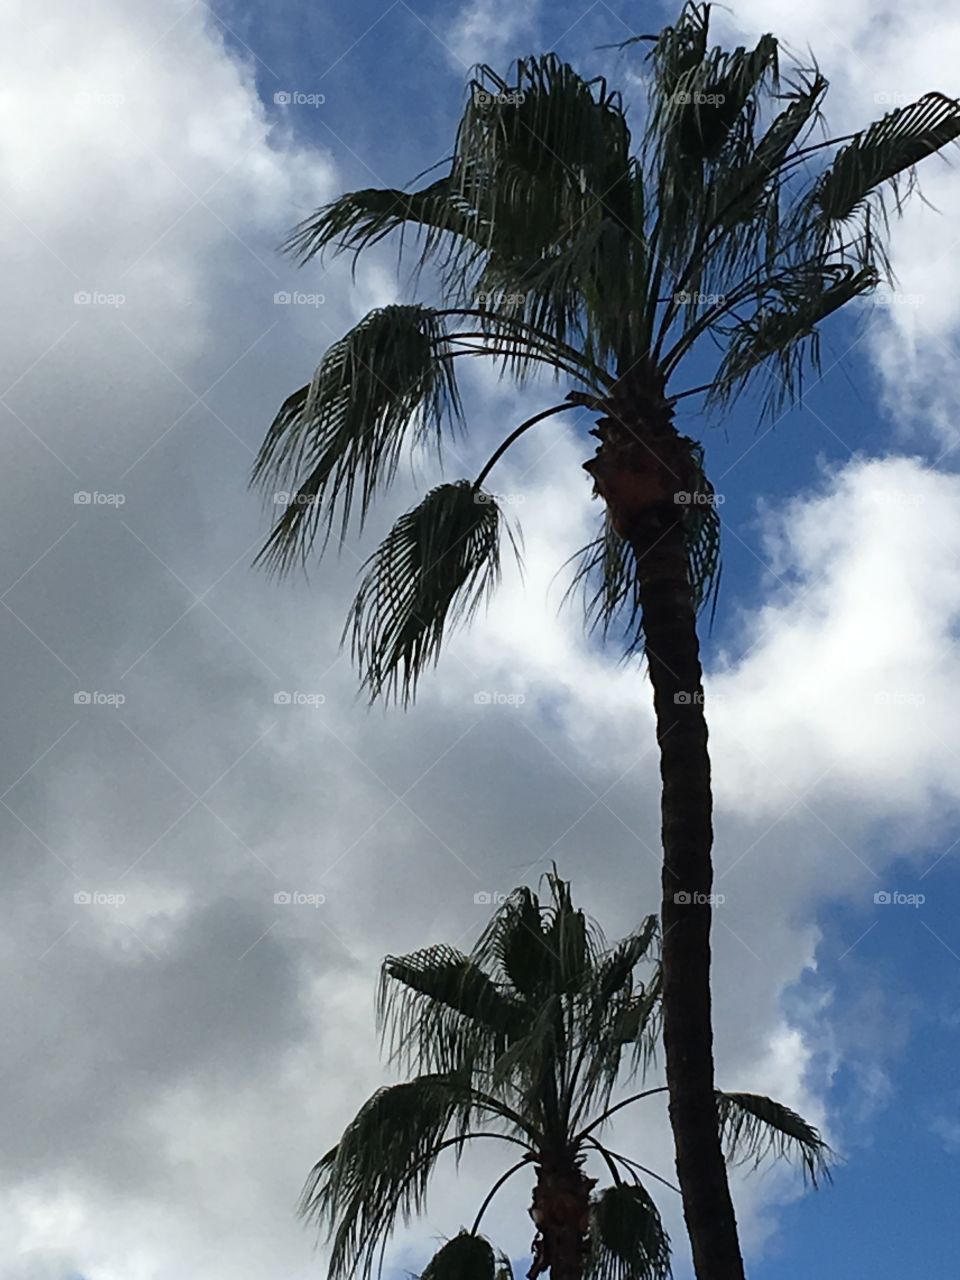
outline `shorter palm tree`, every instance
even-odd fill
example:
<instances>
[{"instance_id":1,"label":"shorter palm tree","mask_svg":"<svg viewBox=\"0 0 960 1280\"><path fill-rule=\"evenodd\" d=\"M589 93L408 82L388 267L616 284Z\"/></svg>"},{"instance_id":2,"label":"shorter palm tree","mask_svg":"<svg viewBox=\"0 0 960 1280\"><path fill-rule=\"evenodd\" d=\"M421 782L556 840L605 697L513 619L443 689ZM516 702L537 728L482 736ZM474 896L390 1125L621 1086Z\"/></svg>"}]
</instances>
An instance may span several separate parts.
<instances>
[{"instance_id":1,"label":"shorter palm tree","mask_svg":"<svg viewBox=\"0 0 960 1280\"><path fill-rule=\"evenodd\" d=\"M371 1275L398 1220L423 1212L430 1176L443 1152L452 1149L458 1161L467 1145L488 1138L518 1148L518 1159L499 1177L482 1202L470 1229L450 1239L429 1262L422 1280L510 1280L510 1264L478 1233L485 1213L497 1191L515 1174L528 1170L535 1180L529 1212L536 1226L529 1280L549 1271L552 1280L657 1280L670 1274L670 1243L646 1181L670 1184L629 1156L613 1150L599 1136L616 1112L667 1090L651 1087L614 1102L615 1086L647 1073L659 1038L661 990L658 919L650 914L639 929L612 947L572 901L570 887L554 871L546 877L550 898L544 902L528 888L517 889L499 908L469 955L443 944L384 960L376 1016L392 1061L413 1074L406 1082L379 1089L360 1109L337 1143L313 1168L304 1190L300 1211L330 1230L330 1279ZM796 1158L813 1186L828 1175L829 1150L816 1129L787 1107L756 1094L719 1092L716 1096L727 1160L760 1160L767 1153ZM601 1189L584 1167L589 1155L599 1161L610 1182Z\"/></svg>"}]
</instances>

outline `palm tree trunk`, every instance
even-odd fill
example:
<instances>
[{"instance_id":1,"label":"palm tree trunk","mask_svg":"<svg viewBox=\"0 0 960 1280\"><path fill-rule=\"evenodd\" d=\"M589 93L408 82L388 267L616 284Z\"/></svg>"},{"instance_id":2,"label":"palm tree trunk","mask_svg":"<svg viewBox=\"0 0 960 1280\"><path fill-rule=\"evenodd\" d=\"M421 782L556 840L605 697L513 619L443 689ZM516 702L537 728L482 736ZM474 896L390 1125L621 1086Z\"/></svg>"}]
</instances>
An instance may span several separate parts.
<instances>
[{"instance_id":1,"label":"palm tree trunk","mask_svg":"<svg viewBox=\"0 0 960 1280\"><path fill-rule=\"evenodd\" d=\"M530 1214L536 1224L537 1232L532 1245L533 1260L527 1280L534 1280L548 1270L551 1280L582 1280L589 1251L590 1194L596 1180L586 1177L579 1163L566 1154L555 1158L543 1158L537 1166L537 1178Z\"/></svg>"},{"instance_id":2,"label":"palm tree trunk","mask_svg":"<svg viewBox=\"0 0 960 1280\"><path fill-rule=\"evenodd\" d=\"M662 778L662 935L664 1040L670 1116L685 1217L698 1280L743 1280L744 1272L720 1139L715 1096L710 986L712 800L694 598L689 577L682 519L685 508L676 501L677 492L695 490L689 443L677 433L657 384L651 394L648 386L640 396L636 387L612 400L596 434L602 442L596 457L584 465L607 504L615 529L632 545L638 565L646 653L653 690Z\"/></svg>"}]
</instances>

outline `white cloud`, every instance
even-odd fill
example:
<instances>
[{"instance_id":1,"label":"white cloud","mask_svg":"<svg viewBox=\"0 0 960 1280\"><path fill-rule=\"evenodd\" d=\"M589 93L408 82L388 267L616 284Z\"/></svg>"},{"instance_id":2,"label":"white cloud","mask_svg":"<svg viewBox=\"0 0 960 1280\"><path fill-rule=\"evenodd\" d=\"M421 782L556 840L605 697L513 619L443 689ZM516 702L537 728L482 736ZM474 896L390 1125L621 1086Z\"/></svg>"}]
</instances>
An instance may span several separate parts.
<instances>
[{"instance_id":1,"label":"white cloud","mask_svg":"<svg viewBox=\"0 0 960 1280\"><path fill-rule=\"evenodd\" d=\"M327 158L269 127L247 68L228 53L203 9L103 4L80 24L67 7L48 6L34 66L4 39L3 91L17 108L23 140L1 151L5 278L12 298L0 349L11 433L4 489L2 634L10 695L3 725L9 777L0 821L9 909L0 925L2 1019L18 1031L8 1065L20 1084L6 1099L0 1247L13 1280L44 1280L76 1269L92 1280L228 1273L240 1280L313 1273L312 1239L295 1224L292 1205L309 1166L380 1078L372 1019L373 980L380 957L434 940L468 943L486 917L472 895L530 880L554 858L613 937L657 904L658 779L647 681L583 638L573 613L558 614L561 563L590 537L599 512L579 463L592 451L575 417L529 438L495 483L521 501L528 565L523 583L511 570L488 616L455 641L412 713L363 713L337 638L363 545L353 543L309 583L270 584L247 568L262 523L243 487L252 450L280 397L303 380L328 340L393 288L381 261L362 271L355 291L339 268L304 277L328 298L322 309L274 308L271 295L293 279L271 250L290 218L336 188ZM949 763L956 750L958 483L908 458L854 461L766 524L777 574L760 609L743 618L744 649L709 672L717 786L717 863L728 899L716 918L718 1054L722 1084L768 1091L820 1119L817 1026L830 1001L792 1025L782 992L817 964L816 907L842 893L867 904L895 849L877 838L876 822L908 821L918 841L958 799ZM738 1186L741 1217L754 1247L773 1228L765 1212L797 1185L783 1175ZM428 1231L453 1231L474 1205L485 1153L469 1179L443 1181L431 1209ZM669 1139L662 1111L623 1133L669 1173ZM493 1226L516 1253L530 1240L524 1203L500 1198ZM513 423L524 415L518 398L477 383L478 421ZM124 690L122 708L74 705L76 689ZM74 307L78 289L125 292L122 308ZM123 508L74 506L76 489L124 493ZM477 689L524 692L522 706L475 706ZM278 688L324 693L322 706L274 705ZM325 895L323 907L274 904L278 888ZM125 894L122 904L75 904L78 889ZM496 38L513 41L510 14L487 15ZM476 7L460 17L467 41L484 36ZM874 700L879 693L926 695L921 726L916 703ZM60 109L75 93L100 94L67 118ZM399 511L414 494L405 474L389 506Z\"/></svg>"},{"instance_id":2,"label":"white cloud","mask_svg":"<svg viewBox=\"0 0 960 1280\"><path fill-rule=\"evenodd\" d=\"M477 63L488 63L503 75L507 64L534 51L533 35L537 28L540 11L540 0L469 0L459 5L456 17L441 31L442 39L457 69L467 70Z\"/></svg>"}]
</instances>

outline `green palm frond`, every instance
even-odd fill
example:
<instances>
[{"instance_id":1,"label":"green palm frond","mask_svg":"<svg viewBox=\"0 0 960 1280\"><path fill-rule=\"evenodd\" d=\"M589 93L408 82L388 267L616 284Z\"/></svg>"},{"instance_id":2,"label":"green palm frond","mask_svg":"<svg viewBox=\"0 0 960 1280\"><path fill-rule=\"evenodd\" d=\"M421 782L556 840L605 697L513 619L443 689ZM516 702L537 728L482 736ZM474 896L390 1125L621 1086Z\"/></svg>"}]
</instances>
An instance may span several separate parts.
<instances>
[{"instance_id":1,"label":"green palm frond","mask_svg":"<svg viewBox=\"0 0 960 1280\"><path fill-rule=\"evenodd\" d=\"M639 1182L621 1184L605 1189L594 1201L591 1207L591 1250L585 1275L587 1280L665 1280L670 1274L670 1243L654 1201Z\"/></svg>"},{"instance_id":2,"label":"green palm frond","mask_svg":"<svg viewBox=\"0 0 960 1280\"><path fill-rule=\"evenodd\" d=\"M804 1176L815 1187L821 1182L830 1180L829 1160L832 1152L817 1130L791 1109L766 1097L754 1094L718 1092L717 1098L722 1138L729 1161L737 1163L753 1162L756 1167L768 1153L780 1158L799 1160Z\"/></svg>"},{"instance_id":3,"label":"green palm frond","mask_svg":"<svg viewBox=\"0 0 960 1280\"><path fill-rule=\"evenodd\" d=\"M449 177L443 177L423 188L409 193L394 189L365 189L346 194L322 207L295 227L283 247L305 263L331 245L336 252L351 251L356 255L407 224L414 228L423 262L440 252L441 246L445 246L448 254L454 254L460 270L469 270L471 262L481 255L489 233L479 213L453 187Z\"/></svg>"},{"instance_id":4,"label":"green palm frond","mask_svg":"<svg viewBox=\"0 0 960 1280\"><path fill-rule=\"evenodd\" d=\"M859 133L837 153L831 165L814 184L803 211L823 237L828 237L837 224L850 220L863 211L871 197L879 197L882 186L909 172L922 160L936 153L960 136L960 102L939 93L928 93L914 103L894 109Z\"/></svg>"},{"instance_id":5,"label":"green palm frond","mask_svg":"<svg viewBox=\"0 0 960 1280\"><path fill-rule=\"evenodd\" d=\"M373 311L328 350L310 383L285 401L260 448L253 472L253 482L268 491L285 491L287 506L258 558L281 572L307 556L321 527L329 531L339 511L342 534L346 531L354 501L358 497L361 523L374 497L392 481L410 430L417 441L430 436L438 449L444 426L462 421L460 399L450 359L445 357L447 337L442 317L428 307L394 305Z\"/></svg>"},{"instance_id":6,"label":"green palm frond","mask_svg":"<svg viewBox=\"0 0 960 1280\"><path fill-rule=\"evenodd\" d=\"M513 1275L509 1260L502 1254L496 1254L486 1238L463 1231L440 1248L422 1273L421 1280L512 1280Z\"/></svg>"},{"instance_id":7,"label":"green palm frond","mask_svg":"<svg viewBox=\"0 0 960 1280\"><path fill-rule=\"evenodd\" d=\"M378 1246L390 1235L399 1214L405 1218L422 1210L431 1171L439 1155L438 1149L464 1097L464 1082L456 1075L424 1075L414 1080L378 1090L360 1110L337 1144L314 1168L304 1188L300 1208L304 1217L331 1225L330 1280L348 1277L358 1268L364 1277L370 1274Z\"/></svg>"},{"instance_id":8,"label":"green palm frond","mask_svg":"<svg viewBox=\"0 0 960 1280\"><path fill-rule=\"evenodd\" d=\"M765 414L779 412L786 403L796 401L802 393L805 372L820 370L820 323L853 299L875 290L879 277L872 267L855 268L851 263L835 263L827 265L805 264L767 282L767 291L751 316L726 329L727 347L707 403L726 407L760 375L766 382Z\"/></svg>"},{"instance_id":9,"label":"green palm frond","mask_svg":"<svg viewBox=\"0 0 960 1280\"><path fill-rule=\"evenodd\" d=\"M346 630L352 633L352 651L372 698L395 695L408 703L425 668L438 660L445 634L451 625L469 619L499 583L502 517L495 499L466 480L434 487L418 506L401 517L364 567L366 572L352 607Z\"/></svg>"},{"instance_id":10,"label":"green palm frond","mask_svg":"<svg viewBox=\"0 0 960 1280\"><path fill-rule=\"evenodd\" d=\"M664 30L647 55L653 70L653 83L649 98L644 154L655 175L658 214L651 247L670 277L683 279L683 287L699 293L702 284L699 261L703 248L703 232L739 192L731 184L731 174L750 175L750 188L756 186L750 166L755 160L754 128L765 96L779 87L779 44L772 35L763 35L754 49L708 47L710 4L687 4L678 23ZM664 272L656 272L657 292Z\"/></svg>"},{"instance_id":11,"label":"green palm frond","mask_svg":"<svg viewBox=\"0 0 960 1280\"><path fill-rule=\"evenodd\" d=\"M630 157L630 135L620 97L600 77L587 81L554 54L520 59L505 80L486 65L477 69L459 128L451 178L465 201L481 210L488 233L488 259L472 288L489 298L491 309L506 316L520 316L563 341L578 344L590 360L602 366L616 348L629 300L625 291L624 264L642 254L642 226L636 226L639 170Z\"/></svg>"},{"instance_id":12,"label":"green palm frond","mask_svg":"<svg viewBox=\"0 0 960 1280\"><path fill-rule=\"evenodd\" d=\"M632 652L638 647L642 637L639 580L636 568L636 557L630 544L616 532L608 511L605 511L599 536L574 554L567 563L577 566L564 597L565 604L577 596L581 598L587 632L597 631L605 641L613 628L626 639L627 653Z\"/></svg>"},{"instance_id":13,"label":"green palm frond","mask_svg":"<svg viewBox=\"0 0 960 1280\"><path fill-rule=\"evenodd\" d=\"M645 959L656 958L659 944L659 918L655 915L648 915L639 929L622 940L603 960L596 968L595 978L597 1001L601 1007L622 991L631 982L637 966Z\"/></svg>"},{"instance_id":14,"label":"green palm frond","mask_svg":"<svg viewBox=\"0 0 960 1280\"><path fill-rule=\"evenodd\" d=\"M521 1034L526 1014L523 1004L502 986L497 985L471 957L445 945L436 945L402 957L388 957L383 963L378 1001L378 1022L394 1059L423 1068L438 1069L489 1067L504 1051L511 1037Z\"/></svg>"}]
</instances>

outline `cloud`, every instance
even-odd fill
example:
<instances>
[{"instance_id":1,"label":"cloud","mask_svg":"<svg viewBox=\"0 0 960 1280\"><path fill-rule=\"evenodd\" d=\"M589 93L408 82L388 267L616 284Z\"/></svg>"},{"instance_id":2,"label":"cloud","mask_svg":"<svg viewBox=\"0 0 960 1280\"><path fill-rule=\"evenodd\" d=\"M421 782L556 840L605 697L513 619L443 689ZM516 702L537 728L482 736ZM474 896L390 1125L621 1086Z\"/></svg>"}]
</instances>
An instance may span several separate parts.
<instances>
[{"instance_id":1,"label":"cloud","mask_svg":"<svg viewBox=\"0 0 960 1280\"><path fill-rule=\"evenodd\" d=\"M534 35L538 27L540 8L539 0L529 0L522 5L501 0L470 0L459 5L456 17L443 28L441 35L457 70L467 70L478 63L488 63L502 74L506 69L506 64L533 51L536 44Z\"/></svg>"},{"instance_id":2,"label":"cloud","mask_svg":"<svg viewBox=\"0 0 960 1280\"><path fill-rule=\"evenodd\" d=\"M248 568L264 523L245 485L253 450L282 396L305 380L327 342L394 288L385 256L351 280L338 266L298 277L272 251L293 212L320 202L339 182L327 156L272 123L256 96L253 67L225 47L218 25L202 8L104 4L80 25L66 6L47 6L44 51L34 66L5 39L3 92L18 112L22 140L0 151L8 311L0 352L8 430L0 622L10 692L1 733L8 773L0 816L8 907L0 924L0 1015L10 1030L0 1245L13 1280L42 1280L74 1270L93 1280L216 1273L252 1280L313 1273L313 1242L292 1216L302 1177L381 1079L371 1002L379 959L435 940L468 945L487 917L474 895L532 881L554 859L614 938L657 904L659 777L646 677L584 637L574 612L559 613L563 561L590 537L599 513L579 464L591 450L576 414L527 439L496 480L525 527L525 578L511 568L489 613L453 642L412 713L364 711L338 636L357 570L374 537L420 490L405 470L373 528L310 578L276 586ZM743 616L741 643L708 671L717 786L717 864L726 899L716 918L718 1059L723 1085L767 1090L819 1120L823 1087L817 1010L786 1014L783 993L819 965L818 907L840 895L866 910L894 855L893 824L911 827L915 849L957 805L947 761L956 744L957 482L910 458L858 459L764 520L772 576L758 608ZM482 1153L432 1199L427 1227L403 1236L396 1256L468 1217L493 1158ZM761 1249L773 1207L797 1186L784 1175L738 1183L738 1204L751 1247ZM469 383L475 421L511 425L525 415L518 396L479 379ZM622 1132L655 1167L670 1173L666 1118L654 1109ZM516 1255L530 1243L524 1202L498 1198L491 1227ZM323 294L323 305L273 304L293 286ZM486 433L454 464L467 470L490 450ZM496 38L511 41L509 15L487 13ZM475 703L478 690L523 695L524 701ZM75 292L114 294L114 302L74 302ZM75 503L77 491L125 499ZM125 700L75 702L79 691ZM278 690L311 696L277 704Z\"/></svg>"}]
</instances>

